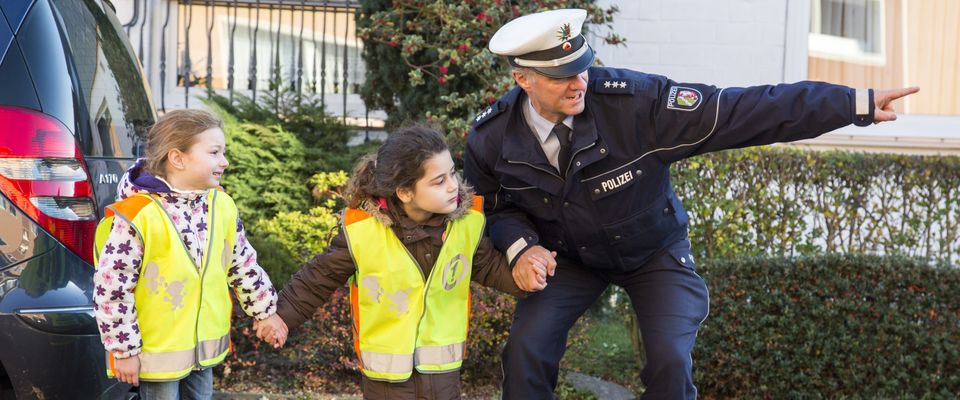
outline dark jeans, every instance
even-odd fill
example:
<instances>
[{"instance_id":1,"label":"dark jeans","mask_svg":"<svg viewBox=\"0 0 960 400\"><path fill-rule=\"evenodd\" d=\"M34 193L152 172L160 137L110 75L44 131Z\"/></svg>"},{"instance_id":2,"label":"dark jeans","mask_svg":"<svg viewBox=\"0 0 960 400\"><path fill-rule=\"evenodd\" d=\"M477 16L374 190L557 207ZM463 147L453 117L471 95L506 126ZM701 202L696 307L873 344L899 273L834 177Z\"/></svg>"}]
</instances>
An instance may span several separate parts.
<instances>
[{"instance_id":1,"label":"dark jeans","mask_svg":"<svg viewBox=\"0 0 960 400\"><path fill-rule=\"evenodd\" d=\"M594 270L560 257L555 276L549 277L547 289L518 301L510 334L502 354L504 372L503 399L514 400L553 399L558 377L559 363L565 351L568 331L580 316L595 302L610 283L620 286L628 293L639 322L647 359L641 374L641 380L646 388L643 399L695 399L697 392L693 384L691 355L698 329L708 314L708 295L705 283L695 271L687 240L682 240L636 269L628 272Z\"/></svg>"},{"instance_id":2,"label":"dark jeans","mask_svg":"<svg viewBox=\"0 0 960 400\"><path fill-rule=\"evenodd\" d=\"M453 400L461 398L460 387L460 371L455 371L436 374L424 374L414 371L410 379L404 382L390 382L376 381L362 375L362 391L364 400Z\"/></svg>"},{"instance_id":3,"label":"dark jeans","mask_svg":"<svg viewBox=\"0 0 960 400\"><path fill-rule=\"evenodd\" d=\"M208 400L212 398L213 386L213 381L212 368L207 368L197 371L193 371L187 376L177 381L161 382L140 382L139 391L141 400Z\"/></svg>"}]
</instances>

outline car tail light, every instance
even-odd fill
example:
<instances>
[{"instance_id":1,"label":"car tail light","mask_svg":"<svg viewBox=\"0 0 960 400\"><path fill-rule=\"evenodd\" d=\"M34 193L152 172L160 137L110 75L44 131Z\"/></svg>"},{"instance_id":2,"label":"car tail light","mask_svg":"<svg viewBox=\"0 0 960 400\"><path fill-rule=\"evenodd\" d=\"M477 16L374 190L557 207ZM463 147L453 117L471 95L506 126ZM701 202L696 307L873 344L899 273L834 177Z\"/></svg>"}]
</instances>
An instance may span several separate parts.
<instances>
[{"instance_id":1,"label":"car tail light","mask_svg":"<svg viewBox=\"0 0 960 400\"><path fill-rule=\"evenodd\" d=\"M97 212L90 180L83 159L73 134L59 121L40 112L14 107L0 106L0 191L23 212L72 251L91 264Z\"/></svg>"}]
</instances>

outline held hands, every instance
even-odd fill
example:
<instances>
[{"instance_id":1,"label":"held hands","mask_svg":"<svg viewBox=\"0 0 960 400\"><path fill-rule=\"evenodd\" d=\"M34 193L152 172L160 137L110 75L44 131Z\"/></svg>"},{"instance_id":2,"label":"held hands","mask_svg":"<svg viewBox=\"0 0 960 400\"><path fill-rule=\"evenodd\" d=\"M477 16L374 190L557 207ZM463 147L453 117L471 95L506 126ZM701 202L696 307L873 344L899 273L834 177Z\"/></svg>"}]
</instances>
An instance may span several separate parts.
<instances>
[{"instance_id":1,"label":"held hands","mask_svg":"<svg viewBox=\"0 0 960 400\"><path fill-rule=\"evenodd\" d=\"M874 123L877 123L896 120L897 116L892 105L893 101L918 92L920 87L908 87L908 88L881 90L874 90L875 109L874 114Z\"/></svg>"},{"instance_id":2,"label":"held hands","mask_svg":"<svg viewBox=\"0 0 960 400\"><path fill-rule=\"evenodd\" d=\"M512 271L513 278L517 285L520 289L529 292L534 292L542 290L547 286L546 277L554 275L556 266L556 252L552 252L537 244L523 252L519 257Z\"/></svg>"},{"instance_id":3,"label":"held hands","mask_svg":"<svg viewBox=\"0 0 960 400\"><path fill-rule=\"evenodd\" d=\"M125 358L115 360L114 371L115 376L119 381L130 384L134 386L139 386L139 375L140 365L139 354Z\"/></svg>"},{"instance_id":4,"label":"held hands","mask_svg":"<svg viewBox=\"0 0 960 400\"><path fill-rule=\"evenodd\" d=\"M257 337L266 342L272 344L274 348L279 348L283 346L286 340L288 332L288 328L282 319L281 319L276 313L265 319L254 321L254 327Z\"/></svg>"}]
</instances>

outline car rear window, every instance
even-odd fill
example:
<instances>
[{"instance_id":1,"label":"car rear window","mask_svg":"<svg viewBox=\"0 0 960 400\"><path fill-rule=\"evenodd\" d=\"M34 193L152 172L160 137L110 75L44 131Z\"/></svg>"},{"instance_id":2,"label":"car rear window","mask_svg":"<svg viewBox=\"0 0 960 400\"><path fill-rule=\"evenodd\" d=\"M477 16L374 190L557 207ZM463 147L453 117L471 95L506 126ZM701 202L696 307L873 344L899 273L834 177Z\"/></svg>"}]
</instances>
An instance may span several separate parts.
<instances>
[{"instance_id":1,"label":"car rear window","mask_svg":"<svg viewBox=\"0 0 960 400\"><path fill-rule=\"evenodd\" d=\"M94 0L51 2L62 22L75 66L80 91L89 118L82 124L89 124L89 129L78 129L81 151L89 158L136 158L142 155L147 131L156 119L153 105L140 66L119 22L111 10L104 11L99 2Z\"/></svg>"}]
</instances>

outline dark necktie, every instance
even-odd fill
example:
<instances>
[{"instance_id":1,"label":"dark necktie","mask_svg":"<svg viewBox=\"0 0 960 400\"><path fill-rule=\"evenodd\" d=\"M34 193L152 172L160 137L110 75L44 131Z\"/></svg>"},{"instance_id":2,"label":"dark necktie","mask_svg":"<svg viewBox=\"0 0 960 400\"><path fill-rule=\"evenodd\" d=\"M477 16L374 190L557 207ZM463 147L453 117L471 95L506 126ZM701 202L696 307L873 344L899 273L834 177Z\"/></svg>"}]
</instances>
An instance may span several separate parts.
<instances>
[{"instance_id":1,"label":"dark necktie","mask_svg":"<svg viewBox=\"0 0 960 400\"><path fill-rule=\"evenodd\" d=\"M553 128L551 132L556 135L560 144L560 148L558 156L558 169L561 176L565 176L570 161L571 153L570 129L562 123L558 123Z\"/></svg>"}]
</instances>

